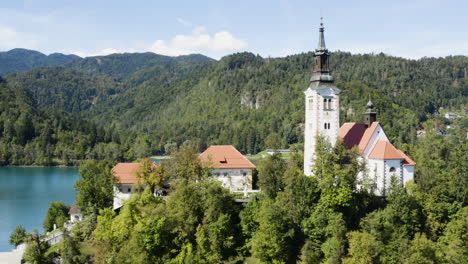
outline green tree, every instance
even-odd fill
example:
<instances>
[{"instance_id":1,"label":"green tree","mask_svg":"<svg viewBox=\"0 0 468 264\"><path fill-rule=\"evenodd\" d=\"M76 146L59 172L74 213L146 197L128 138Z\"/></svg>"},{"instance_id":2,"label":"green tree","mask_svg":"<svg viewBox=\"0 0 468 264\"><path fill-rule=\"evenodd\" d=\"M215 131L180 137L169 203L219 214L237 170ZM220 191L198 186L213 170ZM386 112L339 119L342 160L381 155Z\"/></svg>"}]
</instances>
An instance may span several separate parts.
<instances>
[{"instance_id":1,"label":"green tree","mask_svg":"<svg viewBox=\"0 0 468 264\"><path fill-rule=\"evenodd\" d=\"M294 225L288 217L285 208L281 208L277 205L270 201L265 201L263 204L258 216L259 227L253 236L251 242L251 248L252 255L267 263L283 263L287 261L291 261L295 253L292 247L295 236L295 232Z\"/></svg>"},{"instance_id":2,"label":"green tree","mask_svg":"<svg viewBox=\"0 0 468 264\"><path fill-rule=\"evenodd\" d=\"M171 158L162 166L166 166L168 175L173 178L178 182L185 184L189 182L193 182L203 179L201 178L207 175L202 166L202 165L198 159L198 153L194 145L186 145L181 147L178 151L174 152Z\"/></svg>"},{"instance_id":3,"label":"green tree","mask_svg":"<svg viewBox=\"0 0 468 264\"><path fill-rule=\"evenodd\" d=\"M17 225L13 232L10 234L9 241L10 244L15 245L15 247L24 242L25 242L26 236L26 232L25 228L21 225Z\"/></svg>"},{"instance_id":4,"label":"green tree","mask_svg":"<svg viewBox=\"0 0 468 264\"><path fill-rule=\"evenodd\" d=\"M157 188L161 188L166 182L168 178L164 163L159 163L161 164L156 165L149 159L143 159L140 163L139 169L135 172L137 178L142 179L143 183L147 185L150 189L153 194Z\"/></svg>"},{"instance_id":5,"label":"green tree","mask_svg":"<svg viewBox=\"0 0 468 264\"><path fill-rule=\"evenodd\" d=\"M278 192L283 190L285 186L283 176L286 169L286 162L282 159L281 154L275 153L263 159L262 159L258 167L258 171L259 185L261 190L266 193L269 197L274 198Z\"/></svg>"},{"instance_id":6,"label":"green tree","mask_svg":"<svg viewBox=\"0 0 468 264\"><path fill-rule=\"evenodd\" d=\"M63 227L64 223L69 219L69 214L70 206L65 205L61 202L52 202L49 207L45 218L43 224L44 230L48 231L52 231L54 229L54 225L55 223L57 229Z\"/></svg>"},{"instance_id":7,"label":"green tree","mask_svg":"<svg viewBox=\"0 0 468 264\"><path fill-rule=\"evenodd\" d=\"M410 246L405 254L404 254L402 263L407 264L425 264L440 263L441 259L440 258L440 253L436 243L428 239L425 234L417 233L414 239L411 241Z\"/></svg>"},{"instance_id":8,"label":"green tree","mask_svg":"<svg viewBox=\"0 0 468 264\"><path fill-rule=\"evenodd\" d=\"M44 264L51 263L50 259L48 259L45 255L46 252L48 248L47 242L41 241L40 235L38 234L37 230L33 230L33 232L32 233L28 235L27 244L27 246L23 254L23 258L26 262L34 264Z\"/></svg>"},{"instance_id":9,"label":"green tree","mask_svg":"<svg viewBox=\"0 0 468 264\"><path fill-rule=\"evenodd\" d=\"M352 199L353 193L356 189L356 177L360 171L363 171L364 165L357 160L358 154L356 149L347 150L342 141L337 141L335 148L324 138L318 135L315 152L316 156L312 170L314 175L318 181L318 185L321 190L321 199L323 204L331 208L341 208L349 206Z\"/></svg>"},{"instance_id":10,"label":"green tree","mask_svg":"<svg viewBox=\"0 0 468 264\"><path fill-rule=\"evenodd\" d=\"M114 178L111 173L110 163L106 161L86 161L80 166L79 171L80 177L75 184L75 188L78 192L76 200L78 205L86 215L89 212L96 212L100 209L111 207L113 202L113 190Z\"/></svg>"},{"instance_id":11,"label":"green tree","mask_svg":"<svg viewBox=\"0 0 468 264\"><path fill-rule=\"evenodd\" d=\"M82 264L87 263L87 257L81 253L80 248L80 241L75 238L72 236L66 231L64 231L62 241L61 240L59 251L62 261L63 264Z\"/></svg>"},{"instance_id":12,"label":"green tree","mask_svg":"<svg viewBox=\"0 0 468 264\"><path fill-rule=\"evenodd\" d=\"M377 258L381 249L381 245L370 233L354 231L347 234L348 239L349 243L348 257L343 260L343 264L368 264L377 263Z\"/></svg>"}]
</instances>

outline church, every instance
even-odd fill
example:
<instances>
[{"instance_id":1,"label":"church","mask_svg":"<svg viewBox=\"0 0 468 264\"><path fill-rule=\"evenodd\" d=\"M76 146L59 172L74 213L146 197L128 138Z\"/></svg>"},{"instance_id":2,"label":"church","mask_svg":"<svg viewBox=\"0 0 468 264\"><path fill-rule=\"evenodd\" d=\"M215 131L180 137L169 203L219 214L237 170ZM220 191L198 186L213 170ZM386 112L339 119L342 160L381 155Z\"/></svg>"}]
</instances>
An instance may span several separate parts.
<instances>
[{"instance_id":1,"label":"church","mask_svg":"<svg viewBox=\"0 0 468 264\"><path fill-rule=\"evenodd\" d=\"M340 128L339 109L339 98L341 90L334 85L334 80L330 73L329 66L330 55L325 43L323 22L319 29L319 42L315 54L315 63L309 86L305 92L304 166L304 172L308 177L313 174L312 170L317 136L323 136L334 145L338 139L342 139L347 148L357 147L360 154L360 159L366 163L366 171L357 175L359 181L367 180L373 183L374 195L385 195L393 176L403 184L414 179L414 170L416 163L407 155L393 146L389 141L382 127L377 120L377 115L373 103L369 100L363 123L344 123Z\"/></svg>"}]
</instances>

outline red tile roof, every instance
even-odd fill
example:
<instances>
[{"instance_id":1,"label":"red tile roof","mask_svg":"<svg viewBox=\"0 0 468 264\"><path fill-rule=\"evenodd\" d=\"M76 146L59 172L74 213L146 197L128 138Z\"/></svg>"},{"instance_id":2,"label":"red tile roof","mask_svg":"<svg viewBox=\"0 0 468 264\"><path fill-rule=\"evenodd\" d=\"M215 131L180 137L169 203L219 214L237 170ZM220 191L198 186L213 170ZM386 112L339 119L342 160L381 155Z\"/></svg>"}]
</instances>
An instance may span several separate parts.
<instances>
[{"instance_id":1,"label":"red tile roof","mask_svg":"<svg viewBox=\"0 0 468 264\"><path fill-rule=\"evenodd\" d=\"M230 145L213 145L207 149L199 156L199 160L204 164L204 166L215 168L239 168L252 169L257 167L252 163L239 152L234 146Z\"/></svg>"},{"instance_id":2,"label":"red tile roof","mask_svg":"<svg viewBox=\"0 0 468 264\"><path fill-rule=\"evenodd\" d=\"M72 214L81 214L81 211L79 207L77 205L75 200L73 203L73 204L70 209L69 212L70 216Z\"/></svg>"},{"instance_id":3,"label":"red tile roof","mask_svg":"<svg viewBox=\"0 0 468 264\"><path fill-rule=\"evenodd\" d=\"M393 146L389 141L379 140L374 147L369 156L370 159L404 159L405 155L400 151Z\"/></svg>"},{"instance_id":4,"label":"red tile roof","mask_svg":"<svg viewBox=\"0 0 468 264\"><path fill-rule=\"evenodd\" d=\"M354 146L359 144L366 130L366 125L363 123L344 123L340 128L338 134L339 137L342 138L344 143L346 147L350 149Z\"/></svg>"},{"instance_id":5,"label":"red tile roof","mask_svg":"<svg viewBox=\"0 0 468 264\"><path fill-rule=\"evenodd\" d=\"M403 165L406 166L415 166L416 164L417 163L410 158L410 157L400 150L398 150L402 155L404 158L404 160Z\"/></svg>"},{"instance_id":6,"label":"red tile roof","mask_svg":"<svg viewBox=\"0 0 468 264\"><path fill-rule=\"evenodd\" d=\"M125 184L134 184L138 182L139 180L134 174L135 171L139 168L140 164L141 163L118 163L113 167L112 172L115 177L116 177L118 183Z\"/></svg>"},{"instance_id":7,"label":"red tile roof","mask_svg":"<svg viewBox=\"0 0 468 264\"><path fill-rule=\"evenodd\" d=\"M379 123L377 122L373 122L369 128L367 128L365 132L360 141L359 146L359 150L361 153L364 152L364 151L368 144L374 132L379 125Z\"/></svg>"}]
</instances>

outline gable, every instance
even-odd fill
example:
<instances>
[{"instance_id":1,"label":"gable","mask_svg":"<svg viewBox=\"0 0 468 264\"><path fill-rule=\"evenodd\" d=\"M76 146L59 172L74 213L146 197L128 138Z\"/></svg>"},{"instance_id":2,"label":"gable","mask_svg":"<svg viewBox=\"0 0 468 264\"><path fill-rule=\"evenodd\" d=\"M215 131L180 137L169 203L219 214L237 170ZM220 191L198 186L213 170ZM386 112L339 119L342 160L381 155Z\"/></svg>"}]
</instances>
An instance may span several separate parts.
<instances>
[{"instance_id":1,"label":"gable","mask_svg":"<svg viewBox=\"0 0 468 264\"><path fill-rule=\"evenodd\" d=\"M375 145L369 155L369 159L381 159L385 160L392 159L397 159L401 160L405 158L406 155L402 155L403 153L394 147L389 141L379 140Z\"/></svg>"},{"instance_id":2,"label":"gable","mask_svg":"<svg viewBox=\"0 0 468 264\"><path fill-rule=\"evenodd\" d=\"M219 168L237 168L252 169L257 167L252 163L239 152L234 146L230 145L215 145L211 146L200 155L199 159L204 167Z\"/></svg>"}]
</instances>

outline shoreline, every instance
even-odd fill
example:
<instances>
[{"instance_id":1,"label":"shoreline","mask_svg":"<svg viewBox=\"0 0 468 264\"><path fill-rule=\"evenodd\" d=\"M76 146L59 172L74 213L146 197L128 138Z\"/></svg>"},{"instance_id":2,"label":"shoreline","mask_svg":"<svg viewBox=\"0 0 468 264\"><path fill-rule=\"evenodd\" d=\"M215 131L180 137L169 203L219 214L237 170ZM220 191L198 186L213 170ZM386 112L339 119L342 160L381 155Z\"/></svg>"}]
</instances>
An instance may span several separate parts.
<instances>
[{"instance_id":1,"label":"shoreline","mask_svg":"<svg viewBox=\"0 0 468 264\"><path fill-rule=\"evenodd\" d=\"M0 166L1 169L2 167L9 168L77 168L80 166L71 166L61 165L53 166L35 165L8 165L6 166Z\"/></svg>"}]
</instances>

